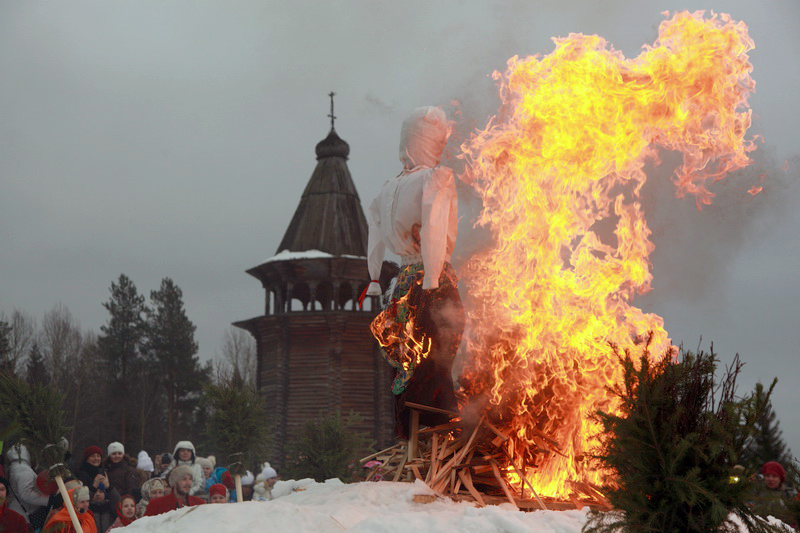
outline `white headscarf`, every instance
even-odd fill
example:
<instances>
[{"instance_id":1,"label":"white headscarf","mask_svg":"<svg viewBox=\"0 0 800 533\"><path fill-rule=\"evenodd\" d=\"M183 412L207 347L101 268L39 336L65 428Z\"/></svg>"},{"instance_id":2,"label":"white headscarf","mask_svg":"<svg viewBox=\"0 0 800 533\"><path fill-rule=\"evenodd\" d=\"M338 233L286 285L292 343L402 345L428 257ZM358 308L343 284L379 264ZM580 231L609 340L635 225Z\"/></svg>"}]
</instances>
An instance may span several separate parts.
<instances>
[{"instance_id":1,"label":"white headscarf","mask_svg":"<svg viewBox=\"0 0 800 533\"><path fill-rule=\"evenodd\" d=\"M407 171L419 166L432 168L439 164L441 156L450 134L451 128L444 112L440 107L426 106L415 109L402 124L399 157Z\"/></svg>"}]
</instances>

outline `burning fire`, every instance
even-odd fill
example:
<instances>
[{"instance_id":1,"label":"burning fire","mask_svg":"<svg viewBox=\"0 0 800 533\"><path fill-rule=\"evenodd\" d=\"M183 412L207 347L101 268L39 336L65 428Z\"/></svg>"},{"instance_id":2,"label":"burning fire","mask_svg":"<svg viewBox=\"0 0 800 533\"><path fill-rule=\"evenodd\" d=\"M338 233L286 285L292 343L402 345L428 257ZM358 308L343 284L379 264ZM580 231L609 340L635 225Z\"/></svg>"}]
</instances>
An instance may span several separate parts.
<instances>
[{"instance_id":1,"label":"burning fire","mask_svg":"<svg viewBox=\"0 0 800 533\"><path fill-rule=\"evenodd\" d=\"M633 296L649 291L652 278L648 256L654 248L639 198L646 179L645 162L656 161L658 147L681 152L684 158L674 177L678 196L693 194L699 208L713 199L707 186L749 163L748 153L756 147L745 136L752 117L746 102L754 87L748 53L753 47L746 25L725 15L683 12L661 23L657 41L629 60L599 36L575 34L555 40L555 50L545 57L510 58L505 74L495 73L503 103L499 114L461 146L467 167L462 179L474 187L484 202L478 223L491 229L494 247L471 258L461 275L467 281L471 306L467 350L473 356L465 374L465 394L472 401L487 399L492 420L512 436L512 457L541 495L568 497L572 482L602 484L607 473L596 470L583 459L596 445L600 427L589 418L597 409L615 413L618 404L606 388L620 381L623 372L611 346L638 351L650 335L652 356L661 357L673 349L661 318L632 306Z\"/></svg>"},{"instance_id":2,"label":"burning fire","mask_svg":"<svg viewBox=\"0 0 800 533\"><path fill-rule=\"evenodd\" d=\"M430 352L432 345L432 341L417 325L413 308L407 322L398 322L392 311L396 306L380 312L370 325L370 329L373 335L384 350L392 365L406 372L415 368ZM399 300L398 305L406 303L412 293L409 292Z\"/></svg>"}]
</instances>

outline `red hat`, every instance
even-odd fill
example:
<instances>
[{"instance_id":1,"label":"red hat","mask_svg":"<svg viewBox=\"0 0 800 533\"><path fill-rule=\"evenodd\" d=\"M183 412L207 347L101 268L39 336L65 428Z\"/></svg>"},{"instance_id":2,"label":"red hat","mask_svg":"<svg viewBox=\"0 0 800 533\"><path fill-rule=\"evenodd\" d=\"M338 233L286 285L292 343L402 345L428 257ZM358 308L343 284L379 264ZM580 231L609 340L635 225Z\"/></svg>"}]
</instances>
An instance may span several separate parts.
<instances>
[{"instance_id":1,"label":"red hat","mask_svg":"<svg viewBox=\"0 0 800 533\"><path fill-rule=\"evenodd\" d=\"M779 462L771 461L764 464L761 470L763 475L767 475L769 474L774 475L780 478L781 483L785 482L786 476L786 472L783 466Z\"/></svg>"},{"instance_id":2,"label":"red hat","mask_svg":"<svg viewBox=\"0 0 800 533\"><path fill-rule=\"evenodd\" d=\"M226 486L220 483L212 484L209 490L209 496L212 496L216 494L222 495L224 498L227 494Z\"/></svg>"},{"instance_id":3,"label":"red hat","mask_svg":"<svg viewBox=\"0 0 800 533\"><path fill-rule=\"evenodd\" d=\"M85 448L83 453L84 457L84 460L87 460L90 456L94 454L98 454L102 456L102 449L96 445L92 445Z\"/></svg>"}]
</instances>

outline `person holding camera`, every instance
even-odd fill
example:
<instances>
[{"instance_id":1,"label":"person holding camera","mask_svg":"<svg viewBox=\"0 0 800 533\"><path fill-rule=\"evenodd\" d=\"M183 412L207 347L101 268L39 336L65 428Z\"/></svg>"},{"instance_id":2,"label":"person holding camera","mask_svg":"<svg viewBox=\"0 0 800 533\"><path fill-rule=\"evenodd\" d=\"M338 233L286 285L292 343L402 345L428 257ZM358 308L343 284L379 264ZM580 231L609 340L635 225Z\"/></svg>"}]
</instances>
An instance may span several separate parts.
<instances>
[{"instance_id":1,"label":"person holding camera","mask_svg":"<svg viewBox=\"0 0 800 533\"><path fill-rule=\"evenodd\" d=\"M104 533L116 519L115 510L120 499L118 491L110 484L106 470L102 465L102 450L99 446L91 445L84 450L84 459L76 471L76 476L89 490L90 495L89 502L89 508L93 513L98 533Z\"/></svg>"}]
</instances>

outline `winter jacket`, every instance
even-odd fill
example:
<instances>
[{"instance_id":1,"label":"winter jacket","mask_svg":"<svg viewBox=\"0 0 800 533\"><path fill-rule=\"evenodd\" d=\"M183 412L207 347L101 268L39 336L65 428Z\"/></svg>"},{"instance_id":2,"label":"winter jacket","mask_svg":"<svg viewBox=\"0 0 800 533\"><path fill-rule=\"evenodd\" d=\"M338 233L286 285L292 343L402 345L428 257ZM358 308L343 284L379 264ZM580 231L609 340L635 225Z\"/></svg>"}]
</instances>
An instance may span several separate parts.
<instances>
[{"instance_id":1,"label":"winter jacket","mask_svg":"<svg viewBox=\"0 0 800 533\"><path fill-rule=\"evenodd\" d=\"M40 533L76 533L67 507L62 507L59 511L52 516L45 525ZM96 524L91 510L87 510L86 512L77 514L83 533L97 533Z\"/></svg>"},{"instance_id":2,"label":"winter jacket","mask_svg":"<svg viewBox=\"0 0 800 533\"><path fill-rule=\"evenodd\" d=\"M753 512L763 517L772 516L779 519L789 525L796 525L796 521L791 510L791 502L796 496L796 492L791 488L782 483L780 487L776 489L770 489L761 483L750 495L747 502Z\"/></svg>"},{"instance_id":3,"label":"winter jacket","mask_svg":"<svg viewBox=\"0 0 800 533\"><path fill-rule=\"evenodd\" d=\"M26 518L8 507L8 500L0 508L0 533L29 533L29 528Z\"/></svg>"},{"instance_id":4,"label":"winter jacket","mask_svg":"<svg viewBox=\"0 0 800 533\"><path fill-rule=\"evenodd\" d=\"M105 469L111 486L114 487L119 495L130 494L134 496L137 500L140 498L140 479L137 470L130 464L131 458L126 455L117 463L112 462L109 456L103 461L102 465Z\"/></svg>"},{"instance_id":5,"label":"winter jacket","mask_svg":"<svg viewBox=\"0 0 800 533\"><path fill-rule=\"evenodd\" d=\"M187 506L194 506L206 503L200 498L190 495L186 497L187 501L183 504L179 503L174 492L165 496L151 500L147 507L145 516L154 516Z\"/></svg>"},{"instance_id":6,"label":"winter jacket","mask_svg":"<svg viewBox=\"0 0 800 533\"><path fill-rule=\"evenodd\" d=\"M102 465L98 467L94 467L84 460L76 471L76 478L89 488L90 496L90 509L94 515L98 531L103 532L107 530L116 517L115 510L120 498L120 494L113 486L105 488L105 498L101 503L94 500L96 492L101 489L94 487L94 480L96 476L103 469Z\"/></svg>"},{"instance_id":7,"label":"winter jacket","mask_svg":"<svg viewBox=\"0 0 800 533\"><path fill-rule=\"evenodd\" d=\"M36 485L36 473L31 466L30 455L26 447L21 444L17 444L7 451L9 483L13 494L8 495L9 508L20 514L24 517L40 508L48 504L49 496L41 492Z\"/></svg>"},{"instance_id":8,"label":"winter jacket","mask_svg":"<svg viewBox=\"0 0 800 533\"><path fill-rule=\"evenodd\" d=\"M205 482L202 466L196 462L196 452L193 444L189 441L181 441L176 444L173 454L173 459L167 468L163 472L160 477L165 480L169 480L169 474L174 467L181 465L187 465L192 469L193 481L189 494L194 495L204 492ZM192 453L190 461L180 461L178 458L178 449L189 449Z\"/></svg>"},{"instance_id":9,"label":"winter jacket","mask_svg":"<svg viewBox=\"0 0 800 533\"><path fill-rule=\"evenodd\" d=\"M424 263L423 289L437 289L444 264L450 259L456 240L458 221L457 193L452 169L438 165L449 134L449 126L444 112L440 108L427 107L416 109L404 123L401 134L400 155L404 168L401 174L385 182L378 197L372 203L369 210L368 267L372 281L366 294L376 296L382 294L378 281L380 275L386 249L400 256L402 265Z\"/></svg>"}]
</instances>

